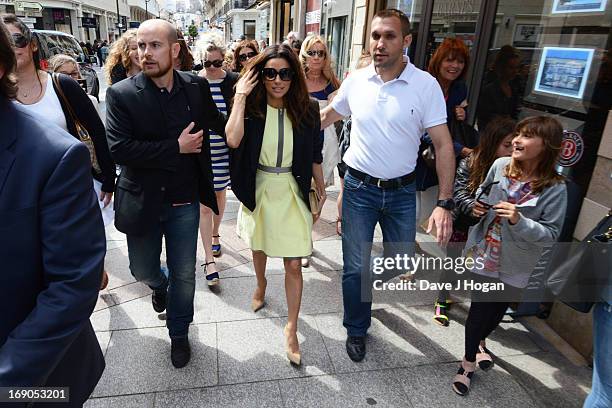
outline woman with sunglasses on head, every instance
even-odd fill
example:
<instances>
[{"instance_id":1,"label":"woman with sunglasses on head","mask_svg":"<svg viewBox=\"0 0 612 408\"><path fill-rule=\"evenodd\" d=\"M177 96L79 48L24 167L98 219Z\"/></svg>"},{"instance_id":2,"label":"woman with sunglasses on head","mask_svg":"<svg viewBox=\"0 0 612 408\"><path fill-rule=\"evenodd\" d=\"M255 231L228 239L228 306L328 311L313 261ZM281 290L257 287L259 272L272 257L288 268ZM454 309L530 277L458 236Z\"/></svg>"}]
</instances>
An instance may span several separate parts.
<instances>
[{"instance_id":1,"label":"woman with sunglasses on head","mask_svg":"<svg viewBox=\"0 0 612 408\"><path fill-rule=\"evenodd\" d=\"M226 190L230 185L229 160L229 148L222 136L210 131L210 148L214 185L219 212L217 216L212 210L204 205L200 205L200 233L205 252L204 270L206 274L206 279L209 286L217 285L219 281L219 276L214 258L221 256L221 248L219 230L226 204ZM213 99L221 113L227 114L227 107L233 97L234 89L238 75L232 72L227 72L222 69L224 57L226 51L223 47L212 42L203 43L201 52L204 69L198 74L208 80Z\"/></svg>"},{"instance_id":2,"label":"woman with sunglasses on head","mask_svg":"<svg viewBox=\"0 0 612 408\"><path fill-rule=\"evenodd\" d=\"M240 73L250 60L257 56L259 54L258 45L256 41L252 40L243 40L238 44L234 50L233 57L233 72Z\"/></svg>"},{"instance_id":3,"label":"woman with sunglasses on head","mask_svg":"<svg viewBox=\"0 0 612 408\"><path fill-rule=\"evenodd\" d=\"M475 195L478 205L474 205L472 213L481 219L469 232L464 257L475 260L463 284L474 283L482 286L482 290L472 289L470 307L465 325L465 354L452 386L457 394L464 395L468 392L471 379L477 366L484 371L493 367L493 359L484 342L500 323L510 303L520 301L522 293L545 248L553 244L558 238L562 228L567 204L567 191L563 176L555 171L563 137L563 128L557 120L550 117L540 116L527 118L518 123L512 143L512 156L496 159Z\"/></svg>"},{"instance_id":4,"label":"woman with sunglasses on head","mask_svg":"<svg viewBox=\"0 0 612 408\"><path fill-rule=\"evenodd\" d=\"M239 234L251 247L257 282L257 286L252 301L252 308L255 312L263 307L267 281L265 277L267 257L279 257L284 259L286 297L288 308L288 322L284 329L287 355L290 362L297 365L301 363L297 331L303 284L300 259L312 253L312 226L315 215L311 215L309 194L313 176L320 199L319 208L326 199L322 168L319 108L316 102L310 99L299 62L292 49L285 45L275 45L267 48L251 62L251 69L243 73L236 86L236 94L226 128L227 142L231 149L230 168L233 191L242 204L239 212L237 229Z\"/></svg>"},{"instance_id":5,"label":"woman with sunglasses on head","mask_svg":"<svg viewBox=\"0 0 612 408\"><path fill-rule=\"evenodd\" d=\"M18 92L15 103L20 104L25 110L36 115L47 122L58 126L72 134L77 139L81 140L78 129L80 125L87 130L92 142L88 147L92 147L92 172L94 183L102 208L108 207L111 203L116 176L114 163L111 158L106 139L104 126L94 106L90 101L87 94L75 80L68 76L60 74L55 77L41 69L37 42L30 30L18 17L9 14L1 16L12 36L17 64L16 74L17 78ZM105 276L103 287L108 280Z\"/></svg>"},{"instance_id":6,"label":"woman with sunglasses on head","mask_svg":"<svg viewBox=\"0 0 612 408\"><path fill-rule=\"evenodd\" d=\"M496 118L481 133L479 144L469 156L461 160L457 168L453 196L455 203L455 208L452 213L453 217L453 231L447 251L447 255L451 257L459 257L467 237L469 227L477 223L483 214L481 205L476 202L476 191L483 182L494 161L501 157L509 157L512 152L512 140L514 136L515 121L509 118ZM442 288L439 292L434 308L434 321L447 328L450 322L447 313L451 306L448 290ZM455 271L443 270L441 275L440 282L445 283L457 281Z\"/></svg>"},{"instance_id":7,"label":"woman with sunglasses on head","mask_svg":"<svg viewBox=\"0 0 612 408\"><path fill-rule=\"evenodd\" d=\"M122 80L135 75L141 71L141 67L138 54L138 46L136 38L137 29L130 29L123 34L120 38L111 45L109 52L104 68L106 79L109 85L114 84Z\"/></svg>"}]
</instances>

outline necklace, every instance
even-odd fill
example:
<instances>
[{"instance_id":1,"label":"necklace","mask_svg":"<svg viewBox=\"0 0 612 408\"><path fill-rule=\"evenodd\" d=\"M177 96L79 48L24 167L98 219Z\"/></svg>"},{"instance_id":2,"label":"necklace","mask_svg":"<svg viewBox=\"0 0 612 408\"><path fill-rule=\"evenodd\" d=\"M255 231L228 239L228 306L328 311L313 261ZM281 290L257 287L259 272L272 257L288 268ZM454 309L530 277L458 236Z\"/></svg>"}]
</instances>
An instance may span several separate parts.
<instances>
[{"instance_id":1,"label":"necklace","mask_svg":"<svg viewBox=\"0 0 612 408\"><path fill-rule=\"evenodd\" d=\"M34 91L37 86L42 85L38 82L40 81L40 78L37 72L37 78L39 81L35 81L32 86L31 86L26 90L28 91L23 91L20 86L18 89L18 91L21 99L22 98L28 98L32 92L33 91Z\"/></svg>"}]
</instances>

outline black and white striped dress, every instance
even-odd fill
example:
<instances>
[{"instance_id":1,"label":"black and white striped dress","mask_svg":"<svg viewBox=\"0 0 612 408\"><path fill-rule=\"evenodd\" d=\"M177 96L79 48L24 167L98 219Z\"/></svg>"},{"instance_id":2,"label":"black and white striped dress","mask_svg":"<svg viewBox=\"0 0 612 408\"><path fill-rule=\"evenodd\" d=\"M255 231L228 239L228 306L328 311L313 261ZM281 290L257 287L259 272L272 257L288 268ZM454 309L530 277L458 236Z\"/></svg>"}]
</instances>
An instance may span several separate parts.
<instances>
[{"instance_id":1,"label":"black and white striped dress","mask_svg":"<svg viewBox=\"0 0 612 408\"><path fill-rule=\"evenodd\" d=\"M210 133L211 160L214 179L214 185L215 191L222 191L230 185L229 160L229 149L225 141L222 137L211 130ZM227 114L227 110L226 103L223 97L220 86L224 79L218 79L216 80L208 80L213 99L217 107L222 114Z\"/></svg>"}]
</instances>

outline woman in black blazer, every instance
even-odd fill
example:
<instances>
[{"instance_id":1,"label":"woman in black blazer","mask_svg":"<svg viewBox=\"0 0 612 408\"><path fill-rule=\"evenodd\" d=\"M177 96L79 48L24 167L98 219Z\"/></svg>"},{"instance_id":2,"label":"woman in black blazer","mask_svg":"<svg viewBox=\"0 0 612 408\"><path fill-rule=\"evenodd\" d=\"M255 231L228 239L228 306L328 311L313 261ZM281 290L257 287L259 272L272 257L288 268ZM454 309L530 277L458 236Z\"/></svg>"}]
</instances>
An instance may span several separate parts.
<instances>
[{"instance_id":1,"label":"woman in black blazer","mask_svg":"<svg viewBox=\"0 0 612 408\"><path fill-rule=\"evenodd\" d=\"M285 330L287 356L290 362L297 365L301 363L297 333L297 324L302 292L301 258L312 253L312 225L317 216L311 214L308 196L313 176L321 199L319 208L326 198L322 169L322 146L318 103L310 99L301 67L292 49L284 45L276 45L268 48L250 63L251 68L238 80L232 111L225 129L228 145L231 149L230 168L233 191L241 202L237 225L239 235L247 241L252 251L258 286L253 296L252 308L255 312L263 307L266 286L265 267L268 256L284 258L285 288L288 307L288 320Z\"/></svg>"},{"instance_id":2,"label":"woman in black blazer","mask_svg":"<svg viewBox=\"0 0 612 408\"><path fill-rule=\"evenodd\" d=\"M223 216L226 203L226 190L230 185L229 158L229 149L223 136L211 131L210 136L210 149L215 193L218 207L218 214L214 214L210 208L202 204L200 206L200 233L205 253L204 273L205 271L208 286L213 286L219 284L219 276L214 258L221 256L221 248L219 230ZM209 84L213 99L219 111L226 115L228 105L233 98L234 90L238 75L232 72L224 71L222 67L226 50L222 45L210 42L205 44L201 52L204 69L199 72L199 76L206 78Z\"/></svg>"},{"instance_id":3,"label":"woman in black blazer","mask_svg":"<svg viewBox=\"0 0 612 408\"><path fill-rule=\"evenodd\" d=\"M110 205L114 190L116 174L115 165L111 157L106 139L105 128L94 106L85 92L76 81L67 75L59 74L57 84L53 80L52 75L41 69L38 49L39 45L28 27L17 17L13 15L4 15L3 20L12 35L15 44L14 49L17 65L17 80L19 89L15 103L19 104L27 111L36 115L49 124L54 124L62 128L79 140L76 124L71 111L80 123L88 132L92 141L99 169L95 169L92 163L92 174L94 179L101 184L99 198L101 207L106 207ZM106 275L102 287L107 282Z\"/></svg>"}]
</instances>

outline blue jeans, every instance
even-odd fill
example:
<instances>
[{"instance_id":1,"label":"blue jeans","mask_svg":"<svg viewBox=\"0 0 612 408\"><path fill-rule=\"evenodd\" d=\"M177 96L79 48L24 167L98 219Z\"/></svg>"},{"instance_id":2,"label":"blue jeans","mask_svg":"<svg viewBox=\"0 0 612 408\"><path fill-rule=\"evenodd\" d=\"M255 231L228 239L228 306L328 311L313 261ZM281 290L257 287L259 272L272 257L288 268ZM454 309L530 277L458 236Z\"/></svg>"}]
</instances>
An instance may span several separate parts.
<instances>
[{"instance_id":1,"label":"blue jeans","mask_svg":"<svg viewBox=\"0 0 612 408\"><path fill-rule=\"evenodd\" d=\"M344 316L343 322L349 336L365 336L371 322L372 274L370 268L370 254L375 226L379 222L383 235L384 256L391 256L401 253L413 254L416 231L415 224L416 211L415 196L415 182L397 189L383 189L359 180L352 176L349 171L345 176L342 210L343 225L342 230L343 264L344 262L342 285L343 290ZM386 275L386 280L393 276Z\"/></svg>"},{"instance_id":2,"label":"blue jeans","mask_svg":"<svg viewBox=\"0 0 612 408\"><path fill-rule=\"evenodd\" d=\"M607 408L612 406L612 304L604 302L596 303L593 312L594 365L592 383L592 391L585 401L583 408Z\"/></svg>"},{"instance_id":3,"label":"blue jeans","mask_svg":"<svg viewBox=\"0 0 612 408\"><path fill-rule=\"evenodd\" d=\"M131 273L138 281L144 283L154 290L163 290L168 288L167 309L167 326L171 338L185 337L188 333L189 324L193 321L195 286L195 270L199 217L199 203L195 202L190 204L172 207L169 203L163 205L158 224L147 235L141 236L127 235L128 249ZM160 267L160 258L162 242L162 237L165 237L168 272L167 277Z\"/></svg>"}]
</instances>

